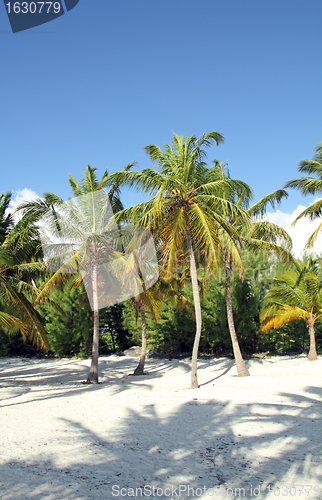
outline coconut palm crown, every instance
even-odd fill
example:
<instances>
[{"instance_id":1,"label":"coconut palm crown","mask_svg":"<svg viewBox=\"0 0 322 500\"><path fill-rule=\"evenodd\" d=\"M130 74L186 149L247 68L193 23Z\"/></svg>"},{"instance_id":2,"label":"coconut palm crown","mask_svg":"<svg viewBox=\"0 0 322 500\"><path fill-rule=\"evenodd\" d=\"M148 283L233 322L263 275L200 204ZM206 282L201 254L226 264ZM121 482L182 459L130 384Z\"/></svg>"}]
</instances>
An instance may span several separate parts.
<instances>
[{"instance_id":1,"label":"coconut palm crown","mask_svg":"<svg viewBox=\"0 0 322 500\"><path fill-rule=\"evenodd\" d=\"M312 159L300 161L298 169L301 172L309 174L310 175L288 181L285 185L285 188L291 187L299 189L303 195L318 195L322 196L322 141L316 148ZM312 220L321 218L322 212L322 198L313 203L302 212L298 216L293 223L294 226L298 220L304 217L308 217ZM322 231L322 221L318 227L309 238L306 245L309 248L313 246L319 233ZM316 175L316 177L312 177L311 174Z\"/></svg>"}]
</instances>

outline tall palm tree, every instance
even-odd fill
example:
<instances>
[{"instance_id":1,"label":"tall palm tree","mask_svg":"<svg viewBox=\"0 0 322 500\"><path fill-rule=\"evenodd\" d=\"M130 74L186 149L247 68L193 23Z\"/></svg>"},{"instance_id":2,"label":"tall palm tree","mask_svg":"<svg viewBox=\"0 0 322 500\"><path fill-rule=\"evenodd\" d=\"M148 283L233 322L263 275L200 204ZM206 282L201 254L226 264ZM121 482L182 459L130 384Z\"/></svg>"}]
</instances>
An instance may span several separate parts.
<instances>
[{"instance_id":1,"label":"tall palm tree","mask_svg":"<svg viewBox=\"0 0 322 500\"><path fill-rule=\"evenodd\" d=\"M272 328L279 328L285 323L295 320L303 319L306 323L309 331L310 339L310 348L308 356L308 360L317 360L315 336L315 322L322 317L322 275L320 266L320 262L309 257L305 262L295 261L292 269L278 278L273 280L271 288L265 297L265 303L260 315L262 322L262 331L266 331Z\"/></svg>"},{"instance_id":2,"label":"tall palm tree","mask_svg":"<svg viewBox=\"0 0 322 500\"><path fill-rule=\"evenodd\" d=\"M322 141L316 148L312 159L308 160L301 160L299 164L298 171L310 174L314 174L318 177L305 176L300 178L297 178L287 182L284 187L286 188L290 187L299 189L303 195L316 194L322 195ZM308 217L312 220L322 217L322 199L319 200L314 202L308 207L297 217L293 223L294 226L298 220L304 217ZM322 229L322 220L317 229L312 234L307 242L307 247L312 247Z\"/></svg>"},{"instance_id":3,"label":"tall palm tree","mask_svg":"<svg viewBox=\"0 0 322 500\"><path fill-rule=\"evenodd\" d=\"M115 247L115 241L112 236L118 231L110 205L121 208L118 184L114 184L108 195L103 191L108 177L106 170L100 181L96 179L95 169L87 165L84 174L84 179L80 184L70 175L69 181L76 199L69 199L66 203L53 193L45 193L44 198L25 203L17 209L23 213L23 220L28 220L35 224L42 222L54 237L58 238L59 242L55 244L44 245L46 255L48 259L49 266L54 272L52 276L43 287L34 303L39 303L43 298L48 296L52 287L70 278L71 274L75 274L75 284L84 284L88 293L93 311L94 321L92 355L91 367L87 379L87 383L98 383L99 327L99 313L100 303L106 299L106 292L102 300L102 287L99 274L102 266L108 265L111 260L120 258L122 254ZM108 290L107 294L113 295L116 291ZM80 271L81 277L76 276Z\"/></svg>"},{"instance_id":4,"label":"tall palm tree","mask_svg":"<svg viewBox=\"0 0 322 500\"><path fill-rule=\"evenodd\" d=\"M223 232L236 250L235 256L236 262L240 261L239 253L236 245L239 237L237 232L223 214L238 215L246 224L249 218L245 211L226 199L222 195L226 186L238 186L240 190L244 183L230 179L219 180L211 175L211 170L206 167L206 149L214 143L218 145L223 141L222 135L217 132L209 132L198 138L194 136L182 137L174 133L172 145L166 144L164 153L157 145L152 144L144 148L160 171L148 168L141 172L121 171L110 175L110 182L118 182L150 195L152 199L120 212L117 217L127 220L135 219L137 223L153 231L157 237L161 259L161 270L171 279L176 269L178 252L183 251L188 254L196 320L196 332L192 354L191 377L191 388L198 388L197 371L197 359L202 326L200 301L195 251L200 252L207 261L208 267L215 271L222 260L222 249L219 233Z\"/></svg>"},{"instance_id":5,"label":"tall palm tree","mask_svg":"<svg viewBox=\"0 0 322 500\"><path fill-rule=\"evenodd\" d=\"M278 190L266 196L250 207L249 206L253 193L248 185L242 186L242 191L238 185L236 186L228 186L223 195L233 203L244 208L252 220L252 224L245 224L242 218L225 214L226 217L240 235L243 248L248 248L254 251L273 252L283 258L284 260L289 258L289 253L279 244L282 242L289 245L291 240L284 229L267 221L256 221L256 218L265 216L268 204L274 209L276 203L280 203L281 199L287 196L286 190ZM236 332L233 313L231 293L231 271L236 251L235 245L232 246L223 233L224 262L225 268L225 281L226 297L227 317L233 350L238 376L242 377L250 375L242 356ZM226 164L214 159L215 167L219 179L229 179L230 175ZM241 275L243 271L240 267Z\"/></svg>"}]
</instances>

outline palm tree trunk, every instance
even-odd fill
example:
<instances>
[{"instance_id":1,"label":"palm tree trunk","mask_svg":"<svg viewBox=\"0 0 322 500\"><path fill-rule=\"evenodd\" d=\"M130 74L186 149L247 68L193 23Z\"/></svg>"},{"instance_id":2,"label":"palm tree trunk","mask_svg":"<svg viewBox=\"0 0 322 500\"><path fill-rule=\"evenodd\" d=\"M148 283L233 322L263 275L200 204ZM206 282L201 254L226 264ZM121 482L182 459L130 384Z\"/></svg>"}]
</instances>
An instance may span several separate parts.
<instances>
[{"instance_id":1,"label":"palm tree trunk","mask_svg":"<svg viewBox=\"0 0 322 500\"><path fill-rule=\"evenodd\" d=\"M250 376L247 368L242 356L239 345L235 329L233 314L231 295L231 277L230 260L230 256L228 251L225 256L226 282L226 297L227 315L228 323L232 344L233 350L237 371L239 377Z\"/></svg>"},{"instance_id":2,"label":"palm tree trunk","mask_svg":"<svg viewBox=\"0 0 322 500\"><path fill-rule=\"evenodd\" d=\"M113 331L110 331L112 342L112 352L115 353L116 351L115 340Z\"/></svg>"},{"instance_id":3,"label":"palm tree trunk","mask_svg":"<svg viewBox=\"0 0 322 500\"><path fill-rule=\"evenodd\" d=\"M92 358L90 370L87 379L87 383L98 384L98 367L99 345L99 319L98 298L97 275L97 266L94 264L92 272L92 282L93 304L94 326L93 333Z\"/></svg>"},{"instance_id":4,"label":"palm tree trunk","mask_svg":"<svg viewBox=\"0 0 322 500\"><path fill-rule=\"evenodd\" d=\"M140 309L142 325L142 342L141 353L139 363L134 372L133 375L143 375L147 349L147 343L146 326L145 309L144 305L140 300Z\"/></svg>"},{"instance_id":5,"label":"palm tree trunk","mask_svg":"<svg viewBox=\"0 0 322 500\"><path fill-rule=\"evenodd\" d=\"M186 231L187 239L187 247L189 256L192 287L196 320L196 334L195 336L192 354L191 373L191 388L193 389L198 388L197 369L197 364L198 352L201 334L202 321L201 314L200 298L199 293L196 264L195 259L189 228L187 227Z\"/></svg>"},{"instance_id":6,"label":"palm tree trunk","mask_svg":"<svg viewBox=\"0 0 322 500\"><path fill-rule=\"evenodd\" d=\"M317 360L316 343L315 340L315 332L314 323L310 323L308 324L310 339L310 348L308 356L308 360L313 361L313 360Z\"/></svg>"}]
</instances>

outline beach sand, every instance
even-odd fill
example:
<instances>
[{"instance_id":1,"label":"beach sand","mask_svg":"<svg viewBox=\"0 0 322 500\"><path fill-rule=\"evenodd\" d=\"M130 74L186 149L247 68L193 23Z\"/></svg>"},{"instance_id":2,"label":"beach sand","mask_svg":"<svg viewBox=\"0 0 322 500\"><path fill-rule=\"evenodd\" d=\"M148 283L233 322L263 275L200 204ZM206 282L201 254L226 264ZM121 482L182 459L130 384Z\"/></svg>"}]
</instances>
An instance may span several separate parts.
<instances>
[{"instance_id":1,"label":"beach sand","mask_svg":"<svg viewBox=\"0 0 322 500\"><path fill-rule=\"evenodd\" d=\"M190 390L190 360L147 359L146 375L139 377L129 376L137 364L138 359L122 356L100 357L99 367L101 384L97 385L84 385L91 360L45 360L14 358L0 358L0 500L42 499L109 500L115 498L207 499L214 498L314 498L322 500L322 359L311 363L303 356L246 361L252 377L238 378L234 361L225 358L198 361L199 389Z\"/></svg>"}]
</instances>

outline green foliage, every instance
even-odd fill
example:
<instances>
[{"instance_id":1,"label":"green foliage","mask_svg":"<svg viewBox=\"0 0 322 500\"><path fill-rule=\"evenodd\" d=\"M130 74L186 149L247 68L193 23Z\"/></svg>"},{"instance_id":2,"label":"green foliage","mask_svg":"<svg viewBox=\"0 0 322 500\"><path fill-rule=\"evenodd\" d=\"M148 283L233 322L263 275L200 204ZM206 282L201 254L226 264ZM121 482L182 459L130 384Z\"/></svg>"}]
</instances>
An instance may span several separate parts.
<instances>
[{"instance_id":1,"label":"green foliage","mask_svg":"<svg viewBox=\"0 0 322 500\"><path fill-rule=\"evenodd\" d=\"M84 292L81 287L73 287L71 281L61 289L55 289L51 291L51 296L64 312L65 316L52 305L45 306L45 322L48 333L48 337L51 350L61 357L82 356L90 356L93 330L92 319L92 311L88 304L80 306L78 302L80 295Z\"/></svg>"},{"instance_id":2,"label":"green foliage","mask_svg":"<svg viewBox=\"0 0 322 500\"><path fill-rule=\"evenodd\" d=\"M123 304L117 304L101 310L99 322L100 326L100 354L113 352L122 351L133 345L132 340L123 320L123 312L126 306Z\"/></svg>"},{"instance_id":3,"label":"green foliage","mask_svg":"<svg viewBox=\"0 0 322 500\"><path fill-rule=\"evenodd\" d=\"M0 330L0 356L32 356L39 354L38 348L37 350L28 339L24 340L20 332L15 333L9 336L4 332Z\"/></svg>"},{"instance_id":4,"label":"green foliage","mask_svg":"<svg viewBox=\"0 0 322 500\"><path fill-rule=\"evenodd\" d=\"M228 326L226 305L225 284L222 278L213 278L209 283L207 290L203 292L202 311L203 326L201 343L204 343L206 337L208 341L206 351L218 354L230 351L231 347L230 335Z\"/></svg>"},{"instance_id":5,"label":"green foliage","mask_svg":"<svg viewBox=\"0 0 322 500\"><path fill-rule=\"evenodd\" d=\"M156 323L152 320L151 316L147 313L147 325L148 347L162 353L184 353L191 352L195 333L195 320L191 313L188 309L179 310L165 297L162 301L161 319ZM226 353L231 351L231 341L227 321L226 304L224 282L219 279L212 279L203 294L203 299L201 304L203 328L200 343L200 351L211 353ZM255 335L252 329L248 329L248 321L253 322L258 331L259 326L254 319L259 312L255 299L250 290L249 282L244 282L236 275L233 285L233 302L235 308L238 332L241 336L241 344L251 351L252 340ZM141 342L141 324L140 317L136 318L134 309L127 303L123 313L124 323L132 335L132 342L138 346ZM184 293L188 300L192 301L192 292L190 283L184 286Z\"/></svg>"},{"instance_id":6,"label":"green foliage","mask_svg":"<svg viewBox=\"0 0 322 500\"><path fill-rule=\"evenodd\" d=\"M249 352L256 352L258 339L259 327L258 317L259 311L259 299L253 294L251 283L248 279L241 280L241 278L237 276L234 281L233 295L232 302L234 313L236 333L237 333L240 345L243 350Z\"/></svg>"},{"instance_id":7,"label":"green foliage","mask_svg":"<svg viewBox=\"0 0 322 500\"><path fill-rule=\"evenodd\" d=\"M304 321L296 320L291 323L288 323L277 329L273 329L266 332L261 332L262 346L262 351L270 351L280 353L285 353L290 352L295 353L301 353L307 351L309 347L309 339L306 325Z\"/></svg>"},{"instance_id":8,"label":"green foliage","mask_svg":"<svg viewBox=\"0 0 322 500\"><path fill-rule=\"evenodd\" d=\"M259 314L263 303L263 299L269 288L269 283L271 278L290 268L290 263L282 263L274 257L269 257L262 253L246 252L243 257L245 268L245 276L243 280L236 270L232 275L232 301L236 330L240 343L241 350L248 354L267 351L281 353L301 352L306 350L308 344L306 323L297 321L268 332L262 332L259 318ZM224 273L218 276L210 278L207 287L203 292L201 305L202 313L202 333L200 343L200 352L222 355L232 353L232 346L227 321ZM190 353L193 344L195 324L193 316L189 310L178 310L167 298L163 297L161 318L156 324L147 313L147 326L148 348L157 350L162 353ZM125 303L123 313L123 321L130 333L133 345L141 345L141 321L129 303ZM191 286L188 281L184 287L184 295L192 302L192 293ZM317 345L321 345L321 336L322 330L317 321L316 330Z\"/></svg>"},{"instance_id":9,"label":"green foliage","mask_svg":"<svg viewBox=\"0 0 322 500\"><path fill-rule=\"evenodd\" d=\"M122 304L123 305L122 314L122 318L123 326L128 333L131 345L141 345L142 333L142 329L141 318L135 306L130 299ZM155 323L151 317L150 313L146 313L147 342L148 349L155 348L154 337Z\"/></svg>"},{"instance_id":10,"label":"green foliage","mask_svg":"<svg viewBox=\"0 0 322 500\"><path fill-rule=\"evenodd\" d=\"M91 355L93 331L93 313L87 301L84 302L84 289L80 286L73 286L73 280L71 280L61 288L57 288L51 291L51 297L63 312L58 311L56 306L51 305L47 305L40 308L45 318L45 323L48 334L50 349L60 357L70 357L74 356L87 357ZM100 337L100 353L104 354L127 349L131 344L130 336L123 324L123 304L118 304L101 310L99 323Z\"/></svg>"}]
</instances>

